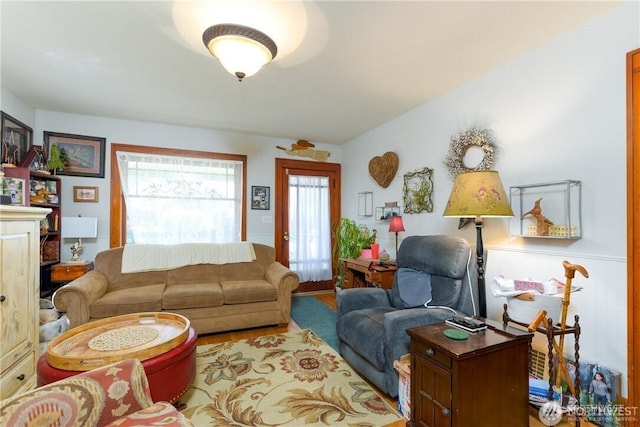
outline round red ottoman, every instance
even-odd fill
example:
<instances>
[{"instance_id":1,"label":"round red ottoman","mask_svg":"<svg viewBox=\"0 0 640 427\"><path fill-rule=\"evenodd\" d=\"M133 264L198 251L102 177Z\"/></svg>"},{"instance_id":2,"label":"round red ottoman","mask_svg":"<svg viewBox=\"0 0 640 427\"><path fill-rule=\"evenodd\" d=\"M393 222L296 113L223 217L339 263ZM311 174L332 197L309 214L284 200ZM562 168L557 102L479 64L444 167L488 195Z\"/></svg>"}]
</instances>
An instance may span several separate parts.
<instances>
[{"instance_id":1,"label":"round red ottoman","mask_svg":"<svg viewBox=\"0 0 640 427\"><path fill-rule=\"evenodd\" d=\"M197 334L194 328L190 327L188 336L183 343L167 352L142 362L148 379L152 398L154 402L163 401L174 403L189 389L196 375L196 346ZM37 385L41 386L81 373L81 371L71 371L58 369L48 364L47 355L45 352L39 359L37 365Z\"/></svg>"}]
</instances>

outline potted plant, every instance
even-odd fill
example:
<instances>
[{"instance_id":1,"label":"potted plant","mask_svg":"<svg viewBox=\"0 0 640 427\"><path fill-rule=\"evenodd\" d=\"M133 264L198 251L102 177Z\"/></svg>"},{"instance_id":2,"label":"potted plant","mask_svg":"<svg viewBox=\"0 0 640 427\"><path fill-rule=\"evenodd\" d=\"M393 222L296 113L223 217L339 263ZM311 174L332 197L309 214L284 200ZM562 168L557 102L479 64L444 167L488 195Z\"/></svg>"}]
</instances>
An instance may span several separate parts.
<instances>
[{"instance_id":1,"label":"potted plant","mask_svg":"<svg viewBox=\"0 0 640 427\"><path fill-rule=\"evenodd\" d=\"M360 237L360 241L359 245L361 246L361 253L363 258L374 258L372 251L373 246L375 243L377 231L375 228L370 233L368 227L364 226L365 225L360 225L361 232ZM366 250L370 251L365 254Z\"/></svg>"},{"instance_id":2,"label":"potted plant","mask_svg":"<svg viewBox=\"0 0 640 427\"><path fill-rule=\"evenodd\" d=\"M65 163L64 160L64 153L61 153L57 145L53 145L50 149L49 159L47 163L47 168L55 175L57 171L61 171L64 170Z\"/></svg>"},{"instance_id":3,"label":"potted plant","mask_svg":"<svg viewBox=\"0 0 640 427\"><path fill-rule=\"evenodd\" d=\"M346 258L359 258L364 248L370 248L372 243L374 243L376 238L376 230L371 231L364 225L359 225L353 219L342 217L338 222L334 231L334 245L333 250L338 263L337 268L338 272L337 281L337 286L341 286L344 278L344 272L342 263L340 260Z\"/></svg>"}]
</instances>

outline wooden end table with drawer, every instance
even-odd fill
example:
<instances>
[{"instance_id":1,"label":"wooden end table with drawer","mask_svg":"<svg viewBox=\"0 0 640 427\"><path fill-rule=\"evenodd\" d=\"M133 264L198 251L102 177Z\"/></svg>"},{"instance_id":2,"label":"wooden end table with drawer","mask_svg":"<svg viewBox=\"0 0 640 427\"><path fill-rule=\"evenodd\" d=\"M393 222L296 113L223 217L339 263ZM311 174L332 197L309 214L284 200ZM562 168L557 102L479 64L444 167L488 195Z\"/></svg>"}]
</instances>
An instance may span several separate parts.
<instances>
[{"instance_id":1,"label":"wooden end table with drawer","mask_svg":"<svg viewBox=\"0 0 640 427\"><path fill-rule=\"evenodd\" d=\"M91 261L83 261L85 262L63 263L56 264L51 267L51 282L62 284L75 280L88 272L94 269L94 263Z\"/></svg>"},{"instance_id":2,"label":"wooden end table with drawer","mask_svg":"<svg viewBox=\"0 0 640 427\"><path fill-rule=\"evenodd\" d=\"M528 379L529 365L529 349L532 333L505 326L490 320L485 320L488 327L485 331L470 333L467 340L456 340L445 337L444 330L454 328L445 322L407 329L410 339L410 351L412 356L411 373L411 425L437 427L492 427L496 426L529 427Z\"/></svg>"},{"instance_id":3,"label":"wooden end table with drawer","mask_svg":"<svg viewBox=\"0 0 640 427\"><path fill-rule=\"evenodd\" d=\"M394 279L397 268L394 264L387 264L384 266L378 265L378 260L368 259L347 258L341 260L343 264L345 274L343 288L368 287L381 287L387 289L391 289L393 284Z\"/></svg>"}]
</instances>

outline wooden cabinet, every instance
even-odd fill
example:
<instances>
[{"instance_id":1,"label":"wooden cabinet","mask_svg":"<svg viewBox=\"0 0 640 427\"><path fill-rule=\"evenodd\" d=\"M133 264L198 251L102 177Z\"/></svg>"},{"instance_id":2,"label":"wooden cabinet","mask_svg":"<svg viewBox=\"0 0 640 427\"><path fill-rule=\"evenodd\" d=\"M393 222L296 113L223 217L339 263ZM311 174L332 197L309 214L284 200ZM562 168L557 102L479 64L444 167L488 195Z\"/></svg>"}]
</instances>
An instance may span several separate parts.
<instances>
[{"instance_id":1,"label":"wooden cabinet","mask_svg":"<svg viewBox=\"0 0 640 427\"><path fill-rule=\"evenodd\" d=\"M61 239L61 183L59 176L51 175L26 168L4 168L5 176L24 180L26 185L25 206L49 208L51 212L41 221L40 236L40 295L44 297L49 295L55 290L50 281L51 266L60 262Z\"/></svg>"},{"instance_id":2,"label":"wooden cabinet","mask_svg":"<svg viewBox=\"0 0 640 427\"><path fill-rule=\"evenodd\" d=\"M94 263L90 261L83 261L85 262L64 263L60 263L53 266L51 270L51 281L55 283L64 283L72 281L80 277L90 271L94 269Z\"/></svg>"},{"instance_id":3,"label":"wooden cabinet","mask_svg":"<svg viewBox=\"0 0 640 427\"><path fill-rule=\"evenodd\" d=\"M342 259L345 274L343 286L345 289L357 287L382 287L387 289L391 289L393 284L395 273L398 268L394 265L380 266L377 262L369 259Z\"/></svg>"},{"instance_id":4,"label":"wooden cabinet","mask_svg":"<svg viewBox=\"0 0 640 427\"><path fill-rule=\"evenodd\" d=\"M35 371L39 348L39 263L40 222L50 211L49 209L7 206L0 206L0 378L0 400L34 387L36 382Z\"/></svg>"},{"instance_id":5,"label":"wooden cabinet","mask_svg":"<svg viewBox=\"0 0 640 427\"><path fill-rule=\"evenodd\" d=\"M470 334L467 340L455 340L445 337L444 331L453 327L441 323L408 329L412 357L411 378L411 425L430 427L491 427L498 426L525 427L529 426L528 395L528 353L532 334L492 322L486 331Z\"/></svg>"}]
</instances>

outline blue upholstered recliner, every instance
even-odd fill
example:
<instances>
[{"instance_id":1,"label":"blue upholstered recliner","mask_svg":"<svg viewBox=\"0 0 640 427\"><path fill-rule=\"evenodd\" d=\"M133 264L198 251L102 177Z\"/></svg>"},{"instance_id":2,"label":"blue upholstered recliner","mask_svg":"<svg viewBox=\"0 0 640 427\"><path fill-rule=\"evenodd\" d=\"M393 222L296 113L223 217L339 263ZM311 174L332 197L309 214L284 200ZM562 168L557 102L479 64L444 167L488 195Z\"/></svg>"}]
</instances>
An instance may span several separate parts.
<instances>
[{"instance_id":1,"label":"blue upholstered recliner","mask_svg":"<svg viewBox=\"0 0 640 427\"><path fill-rule=\"evenodd\" d=\"M337 332L340 352L350 365L388 395L395 397L398 393L398 373L394 371L393 362L408 352L409 336L405 333L408 328L439 322L452 317L456 313L472 316L478 313L477 268L475 250L462 238L439 235L435 236L412 236L404 238L397 256L397 269L392 290L380 288L351 288L337 291ZM430 299L426 308L423 303ZM431 296L428 291L430 281Z\"/></svg>"}]
</instances>

